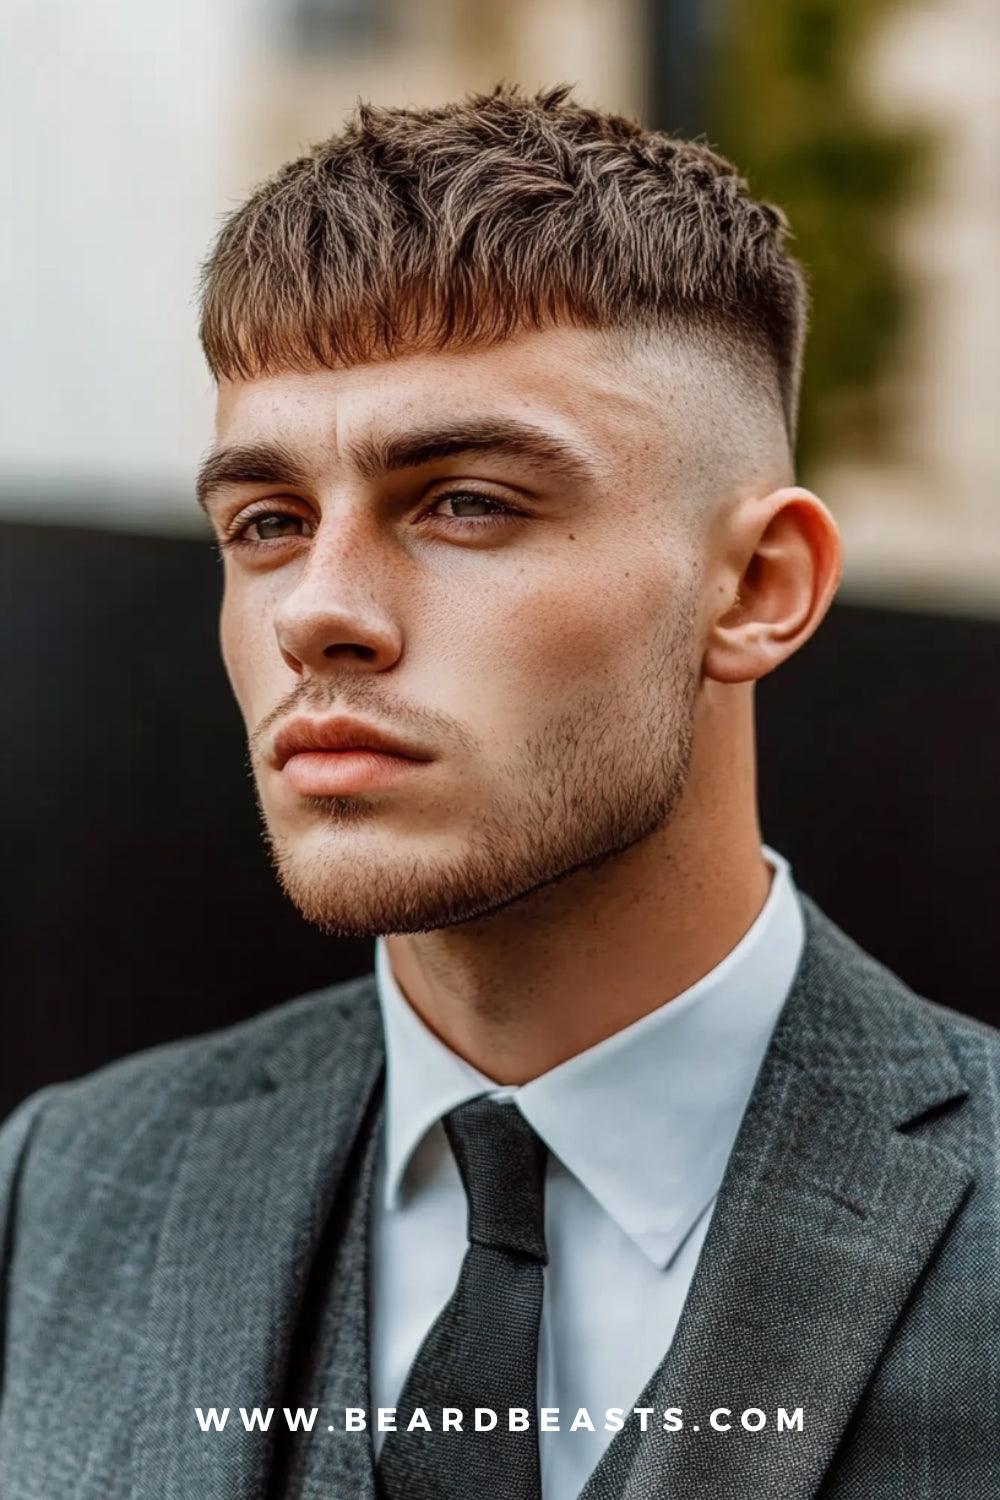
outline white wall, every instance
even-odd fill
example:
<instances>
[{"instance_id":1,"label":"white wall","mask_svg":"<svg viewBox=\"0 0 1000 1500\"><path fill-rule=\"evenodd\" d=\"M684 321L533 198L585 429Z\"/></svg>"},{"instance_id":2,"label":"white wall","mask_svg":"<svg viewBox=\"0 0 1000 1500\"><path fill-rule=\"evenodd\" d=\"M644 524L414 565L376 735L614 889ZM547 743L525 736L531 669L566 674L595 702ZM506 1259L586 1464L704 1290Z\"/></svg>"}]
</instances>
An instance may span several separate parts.
<instances>
[{"instance_id":1,"label":"white wall","mask_svg":"<svg viewBox=\"0 0 1000 1500\"><path fill-rule=\"evenodd\" d=\"M211 386L196 343L194 294L198 264L222 207L233 77L239 71L240 0L5 0L2 25L0 229L0 336L4 371L0 419L0 508L41 517L53 494L81 510L81 518L117 517L140 524L191 524L190 474L210 434Z\"/></svg>"},{"instance_id":2,"label":"white wall","mask_svg":"<svg viewBox=\"0 0 1000 1500\"><path fill-rule=\"evenodd\" d=\"M387 103L432 103L515 76L527 85L574 80L593 101L635 110L639 0L389 0L394 22L386 39L303 60L281 44L281 0L0 0L0 136L3 170L0 192L0 335L5 375L0 412L0 514L165 529L200 525L191 497L191 477L211 436L212 387L196 341L196 271L222 215L283 161L339 127L359 95Z\"/></svg>"}]
</instances>

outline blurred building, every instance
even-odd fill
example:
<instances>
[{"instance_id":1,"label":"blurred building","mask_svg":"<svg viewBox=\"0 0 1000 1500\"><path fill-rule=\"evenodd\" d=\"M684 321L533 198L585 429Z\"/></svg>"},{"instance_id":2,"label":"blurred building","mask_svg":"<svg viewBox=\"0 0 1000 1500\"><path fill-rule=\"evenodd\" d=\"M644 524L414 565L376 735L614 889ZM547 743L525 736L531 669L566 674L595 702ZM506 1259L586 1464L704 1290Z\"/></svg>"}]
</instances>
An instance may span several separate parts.
<instances>
[{"instance_id":1,"label":"blurred building","mask_svg":"<svg viewBox=\"0 0 1000 1500\"><path fill-rule=\"evenodd\" d=\"M1000 613L1000 118L1000 7L992 0L933 0L927 4L899 6L865 65L872 107L889 120L925 122L934 131L935 159L929 186L910 206L898 225L900 264L914 292L913 312L892 378L896 460L890 467L831 467L824 486L843 526L853 588L879 599Z\"/></svg>"},{"instance_id":2,"label":"blurred building","mask_svg":"<svg viewBox=\"0 0 1000 1500\"><path fill-rule=\"evenodd\" d=\"M92 0L12 0L4 22L5 85L0 92L0 126L5 146L1 326L9 376L0 415L0 515L171 530L198 529L189 480L210 435L212 391L194 336L196 270L222 214L265 174L338 126L358 96L384 102L432 103L508 78L526 87L571 80L586 99L689 129L697 128L697 76L710 62L710 37L737 0L213 0ZM899 220L899 254L918 297L891 383L896 437L892 462L827 464L820 478L848 542L847 590L878 599L1000 613L1000 443L994 411L1000 373L1000 13L994 0L901 0L859 69L875 112L930 123L939 143L931 185Z\"/></svg>"}]
</instances>

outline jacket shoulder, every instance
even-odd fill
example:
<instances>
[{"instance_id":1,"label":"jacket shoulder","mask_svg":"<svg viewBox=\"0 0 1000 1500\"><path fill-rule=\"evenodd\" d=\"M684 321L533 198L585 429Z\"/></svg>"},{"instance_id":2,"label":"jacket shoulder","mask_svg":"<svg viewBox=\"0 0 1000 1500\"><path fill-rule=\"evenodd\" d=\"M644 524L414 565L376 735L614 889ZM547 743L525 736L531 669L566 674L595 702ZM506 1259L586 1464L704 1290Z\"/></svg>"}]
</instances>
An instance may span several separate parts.
<instances>
[{"instance_id":1,"label":"jacket shoulder","mask_svg":"<svg viewBox=\"0 0 1000 1500\"><path fill-rule=\"evenodd\" d=\"M356 1025L372 1025L378 1011L374 975L366 975L282 1003L248 1019L204 1035L164 1044L127 1056L81 1078L47 1087L24 1101L0 1128L0 1182L6 1165L8 1175L43 1121L49 1140L55 1132L79 1143L78 1133L108 1135L120 1140L142 1121L242 1097L277 1065L288 1078L322 1065L323 1057L335 1057Z\"/></svg>"},{"instance_id":2,"label":"jacket shoulder","mask_svg":"<svg viewBox=\"0 0 1000 1500\"><path fill-rule=\"evenodd\" d=\"M941 1002L923 997L847 935L806 896L802 898L807 927L807 943L803 962L810 967L809 981L821 1006L843 1020L842 998L846 995L859 1002L850 1010L853 1027L852 1044L862 1028L870 1034L864 1039L873 1053L882 1050L898 1050L903 1041L917 1042L934 1036L942 1044L964 1075L974 1082L981 1070L1000 1071L1000 1029Z\"/></svg>"}]
</instances>

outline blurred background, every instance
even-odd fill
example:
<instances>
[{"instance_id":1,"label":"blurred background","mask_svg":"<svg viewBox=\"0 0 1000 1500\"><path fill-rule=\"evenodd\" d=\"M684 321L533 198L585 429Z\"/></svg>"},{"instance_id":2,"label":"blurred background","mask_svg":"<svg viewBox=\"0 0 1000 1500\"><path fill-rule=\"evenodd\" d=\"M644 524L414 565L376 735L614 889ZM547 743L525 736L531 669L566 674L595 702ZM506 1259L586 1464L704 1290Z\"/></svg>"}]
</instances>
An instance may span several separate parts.
<instances>
[{"instance_id":1,"label":"blurred background","mask_svg":"<svg viewBox=\"0 0 1000 1500\"><path fill-rule=\"evenodd\" d=\"M799 453L801 478L826 498L844 531L847 562L842 598L817 640L760 692L764 831L834 918L920 990L951 1006L999 1023L993 928L1000 895L1000 410L1000 9L994 0L86 0L2 0L0 321L6 371L0 408L0 624L3 628L0 957L0 1113L42 1082L76 1074L134 1048L216 1026L370 965L368 945L333 943L308 929L276 891L259 834L239 723L216 653L219 567L192 497L192 475L210 439L213 391L196 342L196 269L222 217L258 180L339 126L357 98L428 105L508 79L528 89L570 81L581 98L714 143L789 214L815 296Z\"/></svg>"}]
</instances>

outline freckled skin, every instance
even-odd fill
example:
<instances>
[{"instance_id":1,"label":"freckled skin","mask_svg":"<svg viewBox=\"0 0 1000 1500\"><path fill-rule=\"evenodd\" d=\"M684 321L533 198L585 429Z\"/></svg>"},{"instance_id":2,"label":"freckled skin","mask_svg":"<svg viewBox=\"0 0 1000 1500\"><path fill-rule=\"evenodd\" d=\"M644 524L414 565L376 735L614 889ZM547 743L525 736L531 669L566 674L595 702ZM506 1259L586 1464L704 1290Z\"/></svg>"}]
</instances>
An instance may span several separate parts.
<instances>
[{"instance_id":1,"label":"freckled skin","mask_svg":"<svg viewBox=\"0 0 1000 1500\"><path fill-rule=\"evenodd\" d=\"M650 831L675 801L688 754L697 662L689 638L698 565L682 516L661 507L654 526L643 489L651 480L633 455L629 435L651 421L648 398L615 388L606 369L561 358L561 380L553 381L545 346L512 365L510 349L414 358L337 372L284 375L222 391L219 436L226 443L278 436L306 457L313 480L300 511L315 535L257 545L260 558L228 553L223 635L226 660L250 730L292 692L310 705L365 713L425 744L436 760L407 786L327 806L305 805L258 759L258 788L283 878L310 916L341 930L368 932L434 926L491 907ZM595 481L568 492L562 480L504 458L451 459L418 476L359 481L344 455L354 437L385 425L387 411L393 423L416 425L483 413L524 417L573 441L593 462ZM414 523L414 503L432 477L441 491L464 479L524 513L477 533L449 535L446 521ZM568 536L581 542L570 563L563 549Z\"/></svg>"},{"instance_id":2,"label":"freckled skin","mask_svg":"<svg viewBox=\"0 0 1000 1500\"><path fill-rule=\"evenodd\" d=\"M754 807L748 681L788 651L743 670L729 644L713 673L712 630L737 598L748 527L772 491L765 468L722 491L715 467L693 451L683 401L672 399L665 419L662 391L582 330L549 329L493 346L408 355L335 371L286 372L220 386L218 445L281 443L296 456L300 482L228 485L213 495L208 510L225 549L222 651L248 730L258 794L280 879L306 916L332 932L394 935L390 952L413 1004L467 1057L478 1050L442 997L462 991L461 1015L506 1013L487 954L502 950L511 976L511 938L531 954L520 992L538 994L538 964L556 964L567 923L594 937L595 913L619 903L648 924L642 904L700 900L738 848L747 866L737 923L763 895ZM302 797L270 761L274 731L297 711L358 715L420 748L429 761L393 785L346 797ZM522 422L560 441L579 461L571 477L533 458L485 453L454 455L404 470L364 473L354 458L361 441L480 420ZM621 1024L610 1000L592 1016L591 1032ZM709 854L694 870L688 845Z\"/></svg>"}]
</instances>

